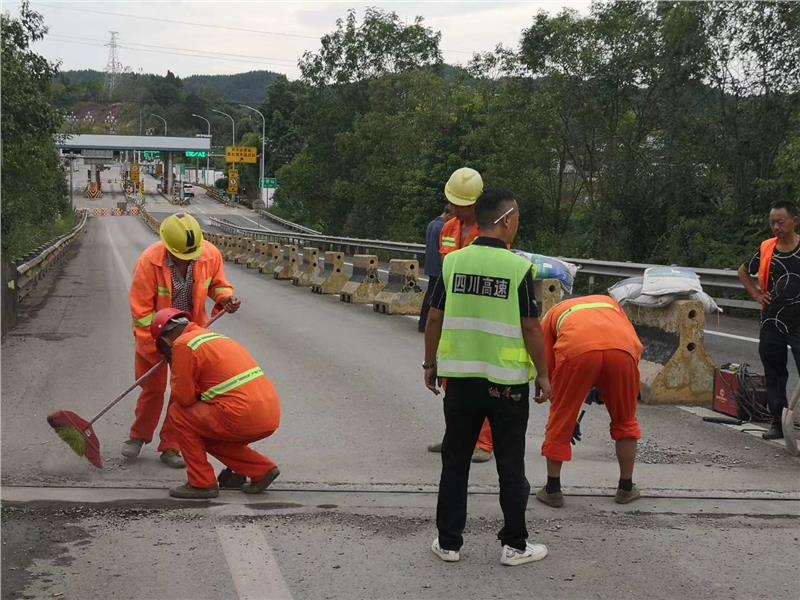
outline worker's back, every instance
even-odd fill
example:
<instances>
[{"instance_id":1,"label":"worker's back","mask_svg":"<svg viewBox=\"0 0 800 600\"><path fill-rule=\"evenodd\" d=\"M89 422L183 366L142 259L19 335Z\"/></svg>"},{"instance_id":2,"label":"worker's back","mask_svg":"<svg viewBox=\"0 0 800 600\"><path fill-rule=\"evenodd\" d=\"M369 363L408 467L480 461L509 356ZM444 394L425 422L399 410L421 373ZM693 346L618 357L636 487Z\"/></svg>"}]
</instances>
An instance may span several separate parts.
<instances>
[{"instance_id":1,"label":"worker's back","mask_svg":"<svg viewBox=\"0 0 800 600\"><path fill-rule=\"evenodd\" d=\"M272 383L264 373L248 350L234 340L191 323L175 342L174 355L185 355L178 347L184 346L191 350L193 361L193 373L194 385L202 401L222 404L232 417L262 412L273 415L276 429L280 418L279 397Z\"/></svg>"},{"instance_id":2,"label":"worker's back","mask_svg":"<svg viewBox=\"0 0 800 600\"><path fill-rule=\"evenodd\" d=\"M632 325L620 305L613 298L603 295L592 295L569 299L561 302L548 311L542 322L546 341L548 346L552 343L557 359L565 360L589 351L615 349L624 350L638 360L642 351L642 345Z\"/></svg>"}]
</instances>

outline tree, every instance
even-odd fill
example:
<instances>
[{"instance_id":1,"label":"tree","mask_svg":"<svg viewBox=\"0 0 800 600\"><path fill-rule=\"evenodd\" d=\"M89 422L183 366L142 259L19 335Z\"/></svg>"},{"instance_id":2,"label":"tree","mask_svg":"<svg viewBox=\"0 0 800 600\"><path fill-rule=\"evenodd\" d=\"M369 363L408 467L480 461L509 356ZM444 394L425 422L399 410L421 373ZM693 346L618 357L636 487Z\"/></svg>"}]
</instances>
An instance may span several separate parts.
<instances>
[{"instance_id":1,"label":"tree","mask_svg":"<svg viewBox=\"0 0 800 600\"><path fill-rule=\"evenodd\" d=\"M22 2L17 20L3 13L0 23L2 30L2 79L3 83L2 104L3 123L2 132L2 246L4 253L13 257L29 250L53 235L60 220L68 215L69 207L64 173L54 139L62 119L53 104L51 94L51 81L56 72L56 65L30 50L30 45L43 38L47 31L41 16L30 9L28 2Z\"/></svg>"},{"instance_id":2,"label":"tree","mask_svg":"<svg viewBox=\"0 0 800 600\"><path fill-rule=\"evenodd\" d=\"M441 63L442 59L439 48L440 34L423 25L423 18L418 16L410 26L400 20L396 13L370 7L365 10L364 20L359 26L354 9L349 10L346 18L337 20L337 31L322 36L320 49L318 53L306 52L298 64L305 81L317 85L349 83L390 73L396 73Z\"/></svg>"}]
</instances>

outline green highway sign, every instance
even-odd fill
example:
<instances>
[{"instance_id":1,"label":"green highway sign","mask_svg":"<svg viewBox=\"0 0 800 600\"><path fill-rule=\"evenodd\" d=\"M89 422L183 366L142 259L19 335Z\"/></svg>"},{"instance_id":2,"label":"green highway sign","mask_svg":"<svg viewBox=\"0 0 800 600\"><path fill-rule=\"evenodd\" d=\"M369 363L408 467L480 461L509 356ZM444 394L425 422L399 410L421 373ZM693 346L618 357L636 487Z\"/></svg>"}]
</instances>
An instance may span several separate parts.
<instances>
[{"instance_id":1,"label":"green highway sign","mask_svg":"<svg viewBox=\"0 0 800 600\"><path fill-rule=\"evenodd\" d=\"M143 158L146 160L160 160L160 152L158 151L144 151L143 154Z\"/></svg>"},{"instance_id":2,"label":"green highway sign","mask_svg":"<svg viewBox=\"0 0 800 600\"><path fill-rule=\"evenodd\" d=\"M277 188L277 178L262 178L260 181L260 187L263 188L273 189Z\"/></svg>"},{"instance_id":3,"label":"green highway sign","mask_svg":"<svg viewBox=\"0 0 800 600\"><path fill-rule=\"evenodd\" d=\"M207 158L208 154L206 151L185 151L185 157L192 158Z\"/></svg>"}]
</instances>

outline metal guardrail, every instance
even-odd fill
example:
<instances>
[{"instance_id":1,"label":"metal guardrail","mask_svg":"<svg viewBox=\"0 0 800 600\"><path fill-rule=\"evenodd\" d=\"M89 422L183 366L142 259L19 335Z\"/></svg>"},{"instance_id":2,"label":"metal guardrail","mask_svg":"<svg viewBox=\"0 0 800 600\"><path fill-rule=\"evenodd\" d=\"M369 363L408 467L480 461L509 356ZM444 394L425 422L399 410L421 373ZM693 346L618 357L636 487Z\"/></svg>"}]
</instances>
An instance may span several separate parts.
<instances>
[{"instance_id":1,"label":"metal guardrail","mask_svg":"<svg viewBox=\"0 0 800 600\"><path fill-rule=\"evenodd\" d=\"M322 233L312 229L292 222L284 219L273 214L264 209L256 210L258 214L279 224L286 228L295 230L302 233L318 235L322 235Z\"/></svg>"},{"instance_id":2,"label":"metal guardrail","mask_svg":"<svg viewBox=\"0 0 800 600\"><path fill-rule=\"evenodd\" d=\"M18 300L24 299L32 290L37 282L58 259L86 224L88 216L88 211L82 211L80 221L70 233L61 236L52 241L36 256L17 266L17 275L13 285L17 291Z\"/></svg>"},{"instance_id":3,"label":"metal guardrail","mask_svg":"<svg viewBox=\"0 0 800 600\"><path fill-rule=\"evenodd\" d=\"M287 240L291 242L312 241L330 249L336 249L351 255L373 250L386 251L416 257L425 256L425 245L416 243L408 243L345 237L328 236L318 233L286 232L270 231L262 229L248 228L236 225L227 221L210 217L209 219L220 229L232 235L243 235L254 238L274 241L281 240Z\"/></svg>"},{"instance_id":4,"label":"metal guardrail","mask_svg":"<svg viewBox=\"0 0 800 600\"><path fill-rule=\"evenodd\" d=\"M287 232L272 232L259 229L242 227L224 220L209 218L217 227L226 233L273 241L287 240L291 243L312 242L331 250L335 249L351 255L358 253L373 253L379 251L416 257L419 261L426 253L424 244L332 236L326 236L319 233ZM635 276L641 276L646 268L659 265L643 263L605 261L592 259L556 257L563 260L580 266L579 275L606 276L622 279ZM701 285L705 287L731 291L744 291L736 271L727 269L691 268L700 278ZM760 305L753 301L720 297L714 297L719 306L751 310L760 310ZM303 227L281 219L280 223L285 226ZM258 211L263 214L267 211Z\"/></svg>"}]
</instances>

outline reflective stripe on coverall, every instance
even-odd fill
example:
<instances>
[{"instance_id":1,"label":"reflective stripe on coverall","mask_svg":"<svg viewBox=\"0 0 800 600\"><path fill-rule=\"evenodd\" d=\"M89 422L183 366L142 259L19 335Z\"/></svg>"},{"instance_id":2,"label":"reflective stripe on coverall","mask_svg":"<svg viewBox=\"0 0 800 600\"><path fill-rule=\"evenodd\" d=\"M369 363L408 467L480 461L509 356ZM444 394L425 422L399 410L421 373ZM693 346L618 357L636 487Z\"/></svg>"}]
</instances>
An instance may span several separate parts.
<instances>
[{"instance_id":1,"label":"reflective stripe on coverall","mask_svg":"<svg viewBox=\"0 0 800 600\"><path fill-rule=\"evenodd\" d=\"M276 465L273 461L250 448L248 444L268 437L278 429L280 422L280 400L272 382L267 378L250 353L238 343L224 336L209 331L191 323L176 340L172 352L172 374L171 378L172 402L169 412L176 428L182 454L186 462L189 484L198 488L209 488L217 485L216 476L206 454L211 455L236 472L257 481L263 479Z\"/></svg>"},{"instance_id":2,"label":"reflective stripe on coverall","mask_svg":"<svg viewBox=\"0 0 800 600\"><path fill-rule=\"evenodd\" d=\"M133 331L136 343L135 374L138 378L162 359L150 334L149 328L157 310L172 307L172 270L168 263L168 253L163 243L159 240L146 249L137 261L130 291L130 302L133 324ZM203 241L203 253L194 261L194 283L192 292L193 308L191 318L193 322L203 324L208 320L205 305L207 298L216 302L233 295L233 289L225 276L222 256L218 249L208 241ZM150 442L161 417L167 380L167 368L162 368L141 386L141 392L136 405L134 421L128 437ZM173 425L168 413L161 431L158 451L177 450L177 441Z\"/></svg>"},{"instance_id":3,"label":"reflective stripe on coverall","mask_svg":"<svg viewBox=\"0 0 800 600\"><path fill-rule=\"evenodd\" d=\"M636 414L639 379L638 363L642 352L642 345L632 325L618 303L608 296L596 295L566 300L553 307L541 320L551 379L551 405L541 452L548 459L564 462L572 458L571 438L581 407L592 388L598 386L611 420L610 433L613 440L626 439L639 439L641 434Z\"/></svg>"}]
</instances>

